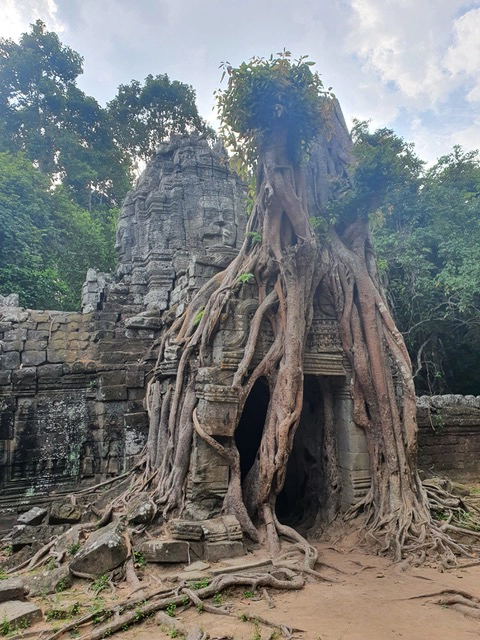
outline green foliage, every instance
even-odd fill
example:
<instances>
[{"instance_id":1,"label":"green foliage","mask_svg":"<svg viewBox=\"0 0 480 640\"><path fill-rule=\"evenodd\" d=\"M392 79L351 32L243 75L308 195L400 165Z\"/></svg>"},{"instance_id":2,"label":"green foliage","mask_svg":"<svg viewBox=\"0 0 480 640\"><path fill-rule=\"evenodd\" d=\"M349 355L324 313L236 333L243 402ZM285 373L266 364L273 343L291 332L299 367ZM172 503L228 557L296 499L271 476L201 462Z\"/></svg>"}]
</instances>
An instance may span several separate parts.
<instances>
[{"instance_id":1,"label":"green foliage","mask_svg":"<svg viewBox=\"0 0 480 640\"><path fill-rule=\"evenodd\" d=\"M229 146L236 152L245 167L254 167L262 141L267 137L277 135L282 131L288 135L287 146L291 161L297 163L305 157L310 145L322 126L322 115L328 107L329 91L325 91L318 73L312 71L313 62L307 60L308 56L303 56L292 62L290 52L285 51L272 55L268 59L256 57L234 69L228 62L220 64L223 71L222 78L228 76L228 88L216 92L217 105L221 122L220 132Z\"/></svg>"},{"instance_id":2,"label":"green foliage","mask_svg":"<svg viewBox=\"0 0 480 640\"><path fill-rule=\"evenodd\" d=\"M56 586L55 591L58 593L65 591L68 587L67 579L65 578L64 578L60 580Z\"/></svg>"},{"instance_id":3,"label":"green foliage","mask_svg":"<svg viewBox=\"0 0 480 640\"><path fill-rule=\"evenodd\" d=\"M92 584L92 590L96 596L97 596L108 587L108 581L109 579L107 574L103 574L94 580Z\"/></svg>"},{"instance_id":4,"label":"green foliage","mask_svg":"<svg viewBox=\"0 0 480 640\"><path fill-rule=\"evenodd\" d=\"M205 577L200 580L194 581L190 584L190 588L198 590L199 589L206 588L209 584L209 579Z\"/></svg>"},{"instance_id":5,"label":"green foliage","mask_svg":"<svg viewBox=\"0 0 480 640\"><path fill-rule=\"evenodd\" d=\"M0 623L0 635L7 636L11 634L14 630L14 629L11 623L5 617Z\"/></svg>"},{"instance_id":6,"label":"green foliage","mask_svg":"<svg viewBox=\"0 0 480 640\"><path fill-rule=\"evenodd\" d=\"M88 268L92 267L107 271L114 267L113 246L115 211L111 211L107 214L85 210L71 200L65 188L60 184L52 190L48 178L23 155L0 152L0 294L19 293L21 306L33 308L58 309L75 309L79 307L81 286Z\"/></svg>"},{"instance_id":7,"label":"green foliage","mask_svg":"<svg viewBox=\"0 0 480 640\"><path fill-rule=\"evenodd\" d=\"M118 206L129 187L129 166L123 154L115 144L107 112L91 97L84 94L76 85L76 79L82 72L82 57L70 48L62 44L55 33L47 31L44 23L38 19L29 33L23 33L18 44L11 39L0 39L0 146L0 150L15 153L21 151L55 182L61 181L77 204L90 210L99 206Z\"/></svg>"},{"instance_id":8,"label":"green foliage","mask_svg":"<svg viewBox=\"0 0 480 640\"><path fill-rule=\"evenodd\" d=\"M80 543L71 543L73 544L69 545L67 550L70 556L71 555L75 555L80 548Z\"/></svg>"},{"instance_id":9,"label":"green foliage","mask_svg":"<svg viewBox=\"0 0 480 640\"><path fill-rule=\"evenodd\" d=\"M251 282L254 278L254 274L250 273L243 273L238 276L238 281L243 284L247 284Z\"/></svg>"},{"instance_id":10,"label":"green foliage","mask_svg":"<svg viewBox=\"0 0 480 640\"><path fill-rule=\"evenodd\" d=\"M195 316L193 326L198 326L204 314L205 309L201 309Z\"/></svg>"},{"instance_id":11,"label":"green foliage","mask_svg":"<svg viewBox=\"0 0 480 640\"><path fill-rule=\"evenodd\" d=\"M171 617L175 617L176 611L176 606L173 602L172 604L170 604L166 607L166 611L167 615Z\"/></svg>"},{"instance_id":12,"label":"green foliage","mask_svg":"<svg viewBox=\"0 0 480 640\"><path fill-rule=\"evenodd\" d=\"M335 206L339 226L345 225L359 212L370 220L378 261L378 265L398 327L405 337L412 359L418 393L480 393L480 333L480 160L477 152L464 152L459 146L428 170L415 154L412 146L385 128L371 133L365 123L357 123L354 133L356 163L353 188Z\"/></svg>"},{"instance_id":13,"label":"green foliage","mask_svg":"<svg viewBox=\"0 0 480 640\"><path fill-rule=\"evenodd\" d=\"M262 242L262 234L257 231L248 231L246 235L252 239L252 243L258 244Z\"/></svg>"},{"instance_id":14,"label":"green foliage","mask_svg":"<svg viewBox=\"0 0 480 640\"><path fill-rule=\"evenodd\" d=\"M134 551L134 563L136 567L141 568L145 567L146 565L146 561L144 556L142 552L138 551Z\"/></svg>"},{"instance_id":15,"label":"green foliage","mask_svg":"<svg viewBox=\"0 0 480 640\"><path fill-rule=\"evenodd\" d=\"M116 96L107 106L110 117L115 126L115 137L118 145L131 159L136 165L139 160L146 161L154 156L157 145L173 135L196 131L213 135L198 113L195 101L195 92L192 87L178 81L171 81L167 74L154 76L148 75L143 85L135 79L128 84L120 85Z\"/></svg>"}]
</instances>

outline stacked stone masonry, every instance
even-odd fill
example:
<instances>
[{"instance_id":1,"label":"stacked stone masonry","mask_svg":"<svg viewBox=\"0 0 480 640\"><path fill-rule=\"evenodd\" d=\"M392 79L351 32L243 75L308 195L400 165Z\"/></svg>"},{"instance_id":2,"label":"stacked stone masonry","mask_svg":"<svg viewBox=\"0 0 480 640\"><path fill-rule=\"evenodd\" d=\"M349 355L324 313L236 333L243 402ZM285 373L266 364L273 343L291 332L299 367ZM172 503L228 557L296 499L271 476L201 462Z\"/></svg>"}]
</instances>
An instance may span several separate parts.
<instances>
[{"instance_id":1,"label":"stacked stone masonry","mask_svg":"<svg viewBox=\"0 0 480 640\"><path fill-rule=\"evenodd\" d=\"M450 395L439 396L423 396L417 399L417 416L419 427L419 465L427 475L446 475L455 480L469 480L478 482L480 478L480 396Z\"/></svg>"}]
</instances>

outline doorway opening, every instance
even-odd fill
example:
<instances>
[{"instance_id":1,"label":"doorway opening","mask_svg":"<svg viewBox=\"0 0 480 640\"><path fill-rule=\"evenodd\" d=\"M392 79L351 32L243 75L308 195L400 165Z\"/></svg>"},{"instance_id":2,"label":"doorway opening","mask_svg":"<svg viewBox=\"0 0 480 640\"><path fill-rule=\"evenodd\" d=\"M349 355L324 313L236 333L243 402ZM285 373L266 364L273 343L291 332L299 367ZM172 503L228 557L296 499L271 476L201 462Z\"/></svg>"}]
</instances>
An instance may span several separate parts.
<instances>
[{"instance_id":1,"label":"doorway opening","mask_svg":"<svg viewBox=\"0 0 480 640\"><path fill-rule=\"evenodd\" d=\"M293 447L288 462L285 484L276 501L276 514L281 523L303 530L309 530L314 524L321 507L325 490L324 483L323 459L324 423L324 406L322 389L318 376L306 375L304 379L304 397L300 421L294 438Z\"/></svg>"},{"instance_id":2,"label":"doorway opening","mask_svg":"<svg viewBox=\"0 0 480 640\"><path fill-rule=\"evenodd\" d=\"M240 455L241 477L242 483L253 465L259 449L265 423L270 397L269 387L266 379L262 377L255 382L245 403L240 421L235 432L235 442Z\"/></svg>"}]
</instances>

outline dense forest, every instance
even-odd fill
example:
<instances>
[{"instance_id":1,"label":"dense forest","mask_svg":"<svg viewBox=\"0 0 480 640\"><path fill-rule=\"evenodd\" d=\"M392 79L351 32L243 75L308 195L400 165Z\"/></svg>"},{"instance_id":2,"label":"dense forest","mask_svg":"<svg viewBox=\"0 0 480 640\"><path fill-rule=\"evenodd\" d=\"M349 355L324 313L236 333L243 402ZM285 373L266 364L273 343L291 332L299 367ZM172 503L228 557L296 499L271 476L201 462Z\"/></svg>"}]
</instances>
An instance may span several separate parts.
<instances>
[{"instance_id":1,"label":"dense forest","mask_svg":"<svg viewBox=\"0 0 480 640\"><path fill-rule=\"evenodd\" d=\"M197 112L194 89L163 74L122 85L105 108L78 88L76 81L82 71L82 57L59 40L40 20L17 43L7 39L0 40L0 294L19 293L22 306L34 308L76 309L79 305L80 289L88 266L109 272L115 268L114 239L116 215L140 165L153 155L157 144L171 135L195 130L213 134ZM356 157L353 173L353 187L336 206L358 208L368 200L375 240L379 267L397 324L403 333L413 361L416 386L419 393L455 392L480 394L480 159L478 153L457 147L429 167L416 155L413 147L387 128L371 132L367 123L356 123L352 133ZM332 208L331 217L339 214Z\"/></svg>"}]
</instances>

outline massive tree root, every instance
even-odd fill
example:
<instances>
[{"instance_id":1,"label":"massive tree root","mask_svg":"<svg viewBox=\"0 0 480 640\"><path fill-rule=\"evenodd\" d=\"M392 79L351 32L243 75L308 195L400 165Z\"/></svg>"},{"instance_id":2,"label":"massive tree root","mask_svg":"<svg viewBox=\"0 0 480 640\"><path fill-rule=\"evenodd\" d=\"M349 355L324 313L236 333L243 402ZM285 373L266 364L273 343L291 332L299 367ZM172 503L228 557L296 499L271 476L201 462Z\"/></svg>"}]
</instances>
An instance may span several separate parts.
<instances>
[{"instance_id":1,"label":"massive tree root","mask_svg":"<svg viewBox=\"0 0 480 640\"><path fill-rule=\"evenodd\" d=\"M390 313L380 284L366 220L357 220L346 229L341 236L332 228L330 232L331 267L330 280L334 296L343 346L352 368L352 391L355 423L365 430L372 471L372 486L366 498L351 511L351 517L363 509L367 512L366 535L386 552L391 552L397 561L406 555L415 556L421 561L429 552L441 557L444 563L455 563L455 554L472 555L468 545L456 543L447 533L455 528L435 520L435 512L443 517L444 509L452 504L443 502L434 486L424 487L418 475L416 464L416 406L410 359L403 340Z\"/></svg>"},{"instance_id":2,"label":"massive tree root","mask_svg":"<svg viewBox=\"0 0 480 640\"><path fill-rule=\"evenodd\" d=\"M174 350L179 365L175 378L153 383L150 395L150 429L146 475L150 476L155 500L165 515L172 511L180 513L184 504L186 483L193 432L203 439L227 461L230 469L230 482L222 510L236 516L247 534L255 540L264 539L274 553L279 549L278 537L281 527L274 514L275 499L284 484L287 462L300 416L303 396L303 360L307 334L312 320L314 295L319 282L326 271L326 265L322 265L317 244L307 219L305 190L301 171L288 159L285 130L263 141L259 167L259 191L247 229L247 237L236 259L197 293L182 316L174 322L163 338L158 358L159 368ZM234 312L244 286L255 288L258 305L252 318L243 357L230 378L223 376L238 396L238 421L253 385L261 376L269 383L270 399L259 454L242 487L239 454L233 438L223 442L208 434L208 425L202 425L196 410L196 383L199 369L214 366L213 343L224 318ZM253 364L258 337L266 322L274 335L272 344L258 364Z\"/></svg>"}]
</instances>

